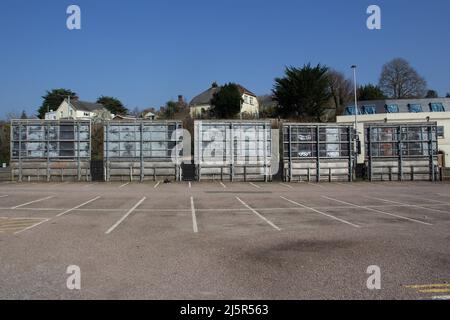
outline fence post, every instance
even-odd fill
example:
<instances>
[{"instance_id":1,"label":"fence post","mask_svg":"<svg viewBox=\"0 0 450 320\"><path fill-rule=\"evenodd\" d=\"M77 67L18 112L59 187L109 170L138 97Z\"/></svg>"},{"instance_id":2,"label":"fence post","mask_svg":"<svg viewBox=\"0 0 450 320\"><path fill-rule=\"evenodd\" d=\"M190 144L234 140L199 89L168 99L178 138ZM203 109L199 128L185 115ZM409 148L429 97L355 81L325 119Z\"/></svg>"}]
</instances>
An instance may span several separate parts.
<instances>
[{"instance_id":1,"label":"fence post","mask_svg":"<svg viewBox=\"0 0 450 320\"><path fill-rule=\"evenodd\" d=\"M414 181L414 168L412 165L410 171L411 169L411 181Z\"/></svg>"},{"instance_id":2,"label":"fence post","mask_svg":"<svg viewBox=\"0 0 450 320\"><path fill-rule=\"evenodd\" d=\"M332 182L332 170L333 169L329 168L329 182Z\"/></svg>"}]
</instances>

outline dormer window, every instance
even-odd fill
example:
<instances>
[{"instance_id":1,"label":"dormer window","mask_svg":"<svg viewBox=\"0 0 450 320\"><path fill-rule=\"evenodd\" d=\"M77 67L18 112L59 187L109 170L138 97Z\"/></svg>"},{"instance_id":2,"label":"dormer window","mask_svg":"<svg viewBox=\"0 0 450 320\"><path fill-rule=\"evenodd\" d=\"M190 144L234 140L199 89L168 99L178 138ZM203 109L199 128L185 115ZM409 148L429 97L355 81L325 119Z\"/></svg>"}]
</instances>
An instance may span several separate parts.
<instances>
[{"instance_id":1,"label":"dormer window","mask_svg":"<svg viewBox=\"0 0 450 320\"><path fill-rule=\"evenodd\" d=\"M423 112L422 107L420 104L409 104L408 107L410 113L419 113Z\"/></svg>"},{"instance_id":2,"label":"dormer window","mask_svg":"<svg viewBox=\"0 0 450 320\"><path fill-rule=\"evenodd\" d=\"M385 108L386 113L399 113L399 106L396 104L388 104L390 105L386 105Z\"/></svg>"},{"instance_id":3,"label":"dormer window","mask_svg":"<svg viewBox=\"0 0 450 320\"><path fill-rule=\"evenodd\" d=\"M430 103L430 111L433 112L445 112L445 108L443 104L441 103Z\"/></svg>"},{"instance_id":4,"label":"dormer window","mask_svg":"<svg viewBox=\"0 0 450 320\"><path fill-rule=\"evenodd\" d=\"M366 105L368 106L363 106L362 109L363 114L367 115L376 114L376 106L374 105Z\"/></svg>"}]
</instances>

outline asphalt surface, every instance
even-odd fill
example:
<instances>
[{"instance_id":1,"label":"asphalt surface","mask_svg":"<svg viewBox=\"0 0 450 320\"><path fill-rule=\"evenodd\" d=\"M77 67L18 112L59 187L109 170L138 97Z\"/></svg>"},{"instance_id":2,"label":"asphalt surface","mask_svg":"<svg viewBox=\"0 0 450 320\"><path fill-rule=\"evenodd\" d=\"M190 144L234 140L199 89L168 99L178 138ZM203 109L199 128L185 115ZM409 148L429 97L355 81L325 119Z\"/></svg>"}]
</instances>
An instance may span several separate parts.
<instances>
[{"instance_id":1,"label":"asphalt surface","mask_svg":"<svg viewBox=\"0 0 450 320\"><path fill-rule=\"evenodd\" d=\"M412 183L326 183L320 184L240 183L214 182L158 184L153 183L99 183L0 183L0 299L351 299L450 299L450 185L441 183L416 182ZM69 275L65 272L70 265L79 266L81 271L81 290L69 290L66 285ZM374 265L381 269L381 290L367 289L367 268Z\"/></svg>"}]
</instances>

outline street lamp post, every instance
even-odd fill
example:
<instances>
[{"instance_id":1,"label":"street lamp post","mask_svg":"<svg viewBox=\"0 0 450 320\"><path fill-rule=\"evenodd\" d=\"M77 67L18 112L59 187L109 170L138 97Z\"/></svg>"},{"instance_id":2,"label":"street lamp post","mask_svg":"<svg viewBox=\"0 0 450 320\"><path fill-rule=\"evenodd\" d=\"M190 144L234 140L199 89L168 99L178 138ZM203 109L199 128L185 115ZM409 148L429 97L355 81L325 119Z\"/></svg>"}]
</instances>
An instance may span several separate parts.
<instances>
[{"instance_id":1,"label":"street lamp post","mask_svg":"<svg viewBox=\"0 0 450 320\"><path fill-rule=\"evenodd\" d=\"M356 167L358 163L358 143L359 139L358 126L358 110L357 91L357 87L356 70L357 66L355 65L350 66L353 70L354 90L354 97L355 103L354 108L354 113L355 117L354 122L355 131L354 142L354 152L355 156L354 163L354 169L356 174Z\"/></svg>"}]
</instances>

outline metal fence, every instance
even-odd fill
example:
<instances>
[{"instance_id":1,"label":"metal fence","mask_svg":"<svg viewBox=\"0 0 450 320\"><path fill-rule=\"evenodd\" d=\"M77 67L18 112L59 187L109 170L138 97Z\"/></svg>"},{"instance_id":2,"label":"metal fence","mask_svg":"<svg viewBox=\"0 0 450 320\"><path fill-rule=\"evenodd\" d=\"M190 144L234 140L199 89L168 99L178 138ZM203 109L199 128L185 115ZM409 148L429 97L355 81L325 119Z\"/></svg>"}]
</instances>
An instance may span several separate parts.
<instances>
[{"instance_id":1,"label":"metal fence","mask_svg":"<svg viewBox=\"0 0 450 320\"><path fill-rule=\"evenodd\" d=\"M91 151L90 134L91 126L90 121L62 120L11 120L11 175L13 180L23 181L24 179L30 181L62 181L66 180L87 181L90 179L90 155Z\"/></svg>"},{"instance_id":2,"label":"metal fence","mask_svg":"<svg viewBox=\"0 0 450 320\"><path fill-rule=\"evenodd\" d=\"M104 140L105 181L131 181L136 180L140 181L151 180L155 181L159 178L166 178L180 180L181 176L181 169L180 171L182 144L183 138L181 122L173 121L150 121L141 120L132 122L124 121L115 121L107 122L104 126L105 133Z\"/></svg>"},{"instance_id":3,"label":"metal fence","mask_svg":"<svg viewBox=\"0 0 450 320\"><path fill-rule=\"evenodd\" d=\"M282 125L283 139L283 176L285 181L314 181L318 182L323 181L352 181L354 155L353 148L353 127L348 125L324 124L311 124L287 123Z\"/></svg>"},{"instance_id":4,"label":"metal fence","mask_svg":"<svg viewBox=\"0 0 450 320\"><path fill-rule=\"evenodd\" d=\"M272 179L272 135L270 122L266 121L195 121L194 128L194 162L196 166L196 172L197 180L209 179L216 179L234 181L268 181Z\"/></svg>"},{"instance_id":5,"label":"metal fence","mask_svg":"<svg viewBox=\"0 0 450 320\"><path fill-rule=\"evenodd\" d=\"M438 180L438 154L437 123L416 123L414 124L365 124L365 138L366 160L368 169L367 173L369 180L387 181L424 180L434 181Z\"/></svg>"}]
</instances>

